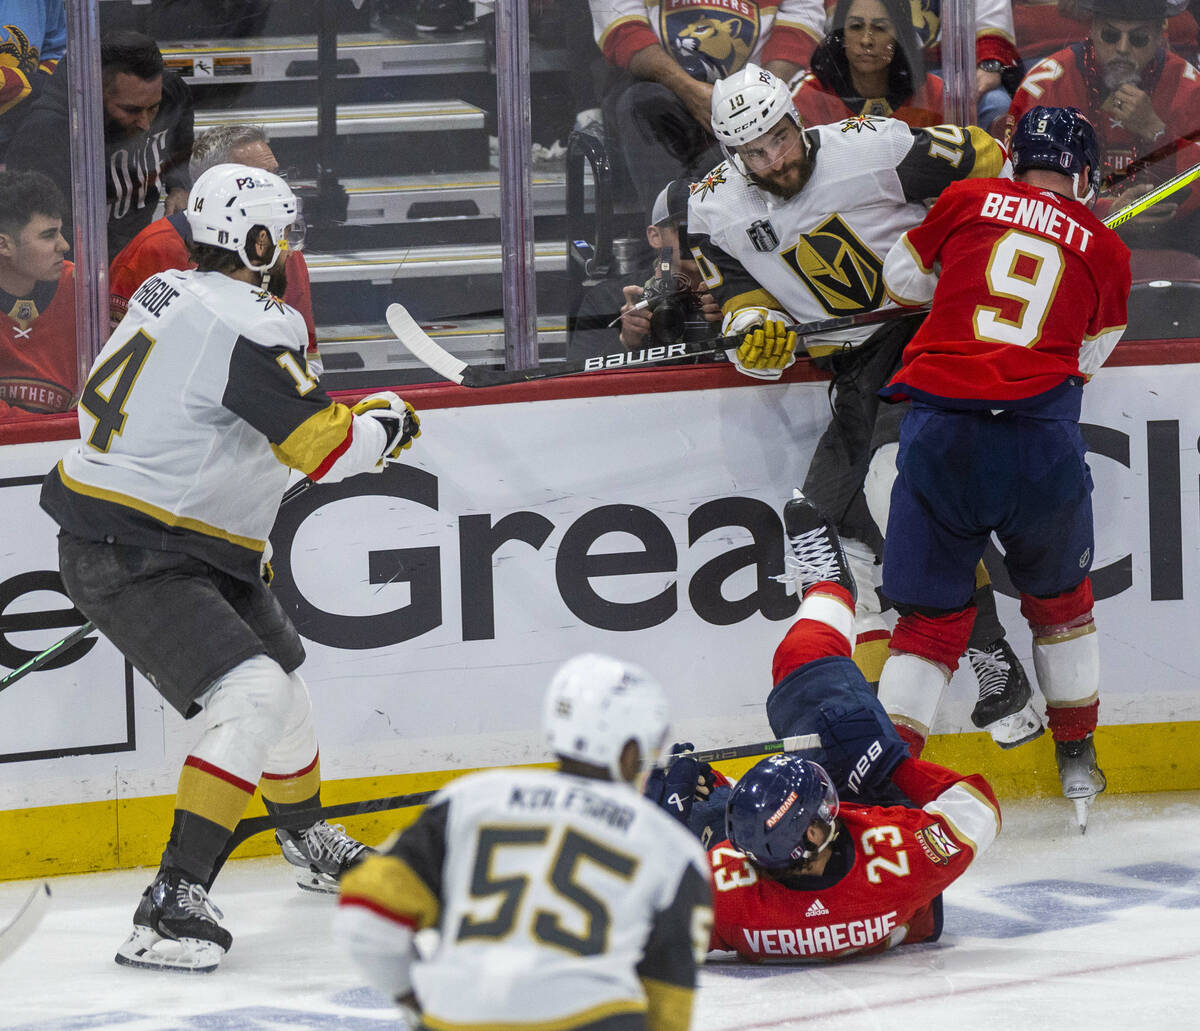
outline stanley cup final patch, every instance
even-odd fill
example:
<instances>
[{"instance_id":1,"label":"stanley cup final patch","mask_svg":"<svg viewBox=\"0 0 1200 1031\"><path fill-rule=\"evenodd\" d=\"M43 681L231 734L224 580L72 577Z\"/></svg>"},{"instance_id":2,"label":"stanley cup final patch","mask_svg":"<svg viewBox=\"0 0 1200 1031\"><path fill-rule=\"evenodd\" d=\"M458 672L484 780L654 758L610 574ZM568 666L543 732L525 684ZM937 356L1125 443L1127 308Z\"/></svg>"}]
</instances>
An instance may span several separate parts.
<instances>
[{"instance_id":1,"label":"stanley cup final patch","mask_svg":"<svg viewBox=\"0 0 1200 1031\"><path fill-rule=\"evenodd\" d=\"M767 253L777 250L779 240L770 219L764 218L751 223L746 232L752 244L757 251Z\"/></svg>"}]
</instances>

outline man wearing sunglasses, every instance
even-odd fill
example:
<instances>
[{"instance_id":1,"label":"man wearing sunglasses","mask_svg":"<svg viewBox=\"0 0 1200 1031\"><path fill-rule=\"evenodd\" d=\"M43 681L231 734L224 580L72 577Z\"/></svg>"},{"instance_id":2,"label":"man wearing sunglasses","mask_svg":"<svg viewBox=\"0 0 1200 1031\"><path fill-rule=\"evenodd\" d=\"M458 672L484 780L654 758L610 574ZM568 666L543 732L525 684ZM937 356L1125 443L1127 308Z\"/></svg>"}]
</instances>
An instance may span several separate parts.
<instances>
[{"instance_id":1,"label":"man wearing sunglasses","mask_svg":"<svg viewBox=\"0 0 1200 1031\"><path fill-rule=\"evenodd\" d=\"M1146 193L1166 179L1200 162L1200 74L1167 46L1166 20L1187 6L1180 0L1084 0L1083 9L1092 16L1088 37L1047 57L1029 71L1014 97L1006 123L1009 138L1023 114L1035 106L1072 106L1081 110L1096 127L1101 149L1103 195L1095 210L1100 217ZM1195 227L1200 218L1200 191L1193 188L1160 203L1123 228L1121 234L1133 247L1172 247L1196 251Z\"/></svg>"}]
</instances>

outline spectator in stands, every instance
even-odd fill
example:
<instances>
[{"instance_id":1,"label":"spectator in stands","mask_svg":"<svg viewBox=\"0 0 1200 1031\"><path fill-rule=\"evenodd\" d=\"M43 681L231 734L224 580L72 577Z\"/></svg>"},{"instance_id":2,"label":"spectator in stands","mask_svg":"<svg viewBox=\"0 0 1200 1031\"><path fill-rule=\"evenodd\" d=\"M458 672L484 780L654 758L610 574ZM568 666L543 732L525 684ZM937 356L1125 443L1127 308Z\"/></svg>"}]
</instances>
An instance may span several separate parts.
<instances>
[{"instance_id":1,"label":"spectator in stands","mask_svg":"<svg viewBox=\"0 0 1200 1031\"><path fill-rule=\"evenodd\" d=\"M66 412L76 404L79 372L75 338L74 265L64 258L69 248L61 233L63 198L56 185L38 172L0 171L0 397L0 419L20 418L30 413Z\"/></svg>"},{"instance_id":2,"label":"spectator in stands","mask_svg":"<svg viewBox=\"0 0 1200 1031\"><path fill-rule=\"evenodd\" d=\"M1011 0L976 0L976 72L977 124L986 128L1003 115L1019 79L1021 63L1015 46ZM910 0L911 20L924 49L925 65L937 74L942 64L941 47L942 9L948 0ZM831 22L839 0L823 0L825 10Z\"/></svg>"},{"instance_id":3,"label":"spectator in stands","mask_svg":"<svg viewBox=\"0 0 1200 1031\"><path fill-rule=\"evenodd\" d=\"M109 216L107 240L109 260L151 221L161 195L166 215L184 209L190 184L187 165L193 142L193 108L187 86L177 74L164 68L161 52L153 39L131 30L120 30L101 37L101 56L105 126L105 175ZM10 145L7 157L9 167L39 170L55 181L65 196L70 196L71 172L67 143L70 137L69 88L64 68L52 76ZM70 211L64 211L64 234L71 241Z\"/></svg>"},{"instance_id":4,"label":"spectator in stands","mask_svg":"<svg viewBox=\"0 0 1200 1031\"><path fill-rule=\"evenodd\" d=\"M29 110L29 102L37 98L65 51L66 39L66 20L63 0L26 0L18 3L7 2L0 9L0 95L0 162L20 122Z\"/></svg>"},{"instance_id":5,"label":"spectator in stands","mask_svg":"<svg viewBox=\"0 0 1200 1031\"><path fill-rule=\"evenodd\" d=\"M1167 17L1184 9L1183 0L1082 0L1091 20L1087 38L1047 57L1029 70L1015 95L1006 120L1006 132L1010 137L1021 116L1033 106L1073 106L1081 109L1096 128L1101 148L1103 196L1095 211L1101 217L1143 195L1164 180L1200 162L1200 77L1192 66L1168 49L1165 32ZM1182 190L1121 227L1121 235L1131 247L1172 248L1197 252L1196 230L1200 222L1200 191L1193 187Z\"/></svg>"},{"instance_id":6,"label":"spectator in stands","mask_svg":"<svg viewBox=\"0 0 1200 1031\"><path fill-rule=\"evenodd\" d=\"M916 128L943 123L943 80L925 71L921 45L912 25L908 0L839 0L834 16L834 27L814 52L810 73L804 76L792 97L804 125L826 124L861 115L897 118Z\"/></svg>"},{"instance_id":7,"label":"spectator in stands","mask_svg":"<svg viewBox=\"0 0 1200 1031\"><path fill-rule=\"evenodd\" d=\"M1084 39L1089 32L1089 14L1081 9L1079 0L1013 0L1013 13L1017 47L1024 61L1029 65L1054 52ZM1172 50L1194 63L1200 43L1197 21L1189 11L1181 10L1168 18L1168 40Z\"/></svg>"},{"instance_id":8,"label":"spectator in stands","mask_svg":"<svg viewBox=\"0 0 1200 1031\"><path fill-rule=\"evenodd\" d=\"M654 0L590 0L595 37L609 65L621 71L603 98L603 119L609 140L614 140L636 189L639 209L649 211L657 194L669 180L702 174L722 160L709 126L713 82L739 70L748 62L759 64L786 81L807 63L824 32L820 9L810 0L781 0L777 3L748 0L727 7L662 4Z\"/></svg>"},{"instance_id":9,"label":"spectator in stands","mask_svg":"<svg viewBox=\"0 0 1200 1031\"><path fill-rule=\"evenodd\" d=\"M660 191L650 212L650 221L646 228L646 238L656 257L648 278L643 270L628 276L607 279L586 294L576 315L574 329L568 340L569 355L574 358L591 357L622 349L631 350L647 346L651 328L652 308L639 306L645 293L644 283L649 279L661 278L664 272L658 267L663 260L670 262L666 274L674 276L679 287L691 293L688 302L694 322L701 319L714 330L723 317L710 293L700 292L702 278L691 254L682 254L681 237L686 235L687 204L692 179L675 179ZM619 311L620 329L611 325Z\"/></svg>"},{"instance_id":10,"label":"spectator in stands","mask_svg":"<svg viewBox=\"0 0 1200 1031\"><path fill-rule=\"evenodd\" d=\"M192 244L190 227L184 211L177 211L152 223L140 232L112 261L109 279L111 328L115 328L126 312L129 300L142 282L152 274L168 269L185 269L193 266L189 254ZM278 162L270 146L265 129L255 125L232 124L211 128L195 140L188 170L193 181L216 164L236 163L280 174ZM282 299L303 315L308 331L308 361L312 373L320 375L322 365L317 346L308 269L301 251L291 251L286 264L286 287Z\"/></svg>"}]
</instances>

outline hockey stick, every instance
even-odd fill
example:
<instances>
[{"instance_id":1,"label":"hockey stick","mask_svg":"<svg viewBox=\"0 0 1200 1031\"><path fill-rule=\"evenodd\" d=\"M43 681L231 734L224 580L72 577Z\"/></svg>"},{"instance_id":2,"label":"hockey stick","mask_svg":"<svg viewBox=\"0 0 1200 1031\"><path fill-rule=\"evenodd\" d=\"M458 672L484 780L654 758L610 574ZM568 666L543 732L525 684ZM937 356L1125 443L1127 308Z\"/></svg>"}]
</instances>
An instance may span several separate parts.
<instances>
[{"instance_id":1,"label":"hockey stick","mask_svg":"<svg viewBox=\"0 0 1200 1031\"><path fill-rule=\"evenodd\" d=\"M0 692L28 674L41 668L48 662L91 634L96 628L95 622L87 621L66 637L52 645L20 666L14 669L0 679ZM285 491L280 502L281 506L287 503L314 486L314 481L304 477Z\"/></svg>"},{"instance_id":2,"label":"hockey stick","mask_svg":"<svg viewBox=\"0 0 1200 1031\"><path fill-rule=\"evenodd\" d=\"M35 930L48 908L51 895L50 886L42 881L24 902L14 918L0 930L0 963L8 958Z\"/></svg>"},{"instance_id":3,"label":"hockey stick","mask_svg":"<svg viewBox=\"0 0 1200 1031\"><path fill-rule=\"evenodd\" d=\"M242 819L235 827L225 852L226 856L247 839L261 833L281 829L297 830L306 828L319 821L370 814L426 804L436 792L426 791L291 811L284 814L259 816ZM820 735L810 734L749 744L687 753L691 757L703 762L716 762L732 759L817 749L821 747Z\"/></svg>"},{"instance_id":4,"label":"hockey stick","mask_svg":"<svg viewBox=\"0 0 1200 1031\"><path fill-rule=\"evenodd\" d=\"M690 357L718 354L741 343L745 334L694 341L687 341L564 361L525 370L494 370L470 365L448 352L426 334L402 305L394 303L387 308L386 317L390 328L403 345L421 362L444 378L469 388L500 386L606 370L653 366ZM929 311L927 307L917 308L888 308L806 323L790 324L787 328L800 336L813 335L923 315Z\"/></svg>"},{"instance_id":5,"label":"hockey stick","mask_svg":"<svg viewBox=\"0 0 1200 1031\"><path fill-rule=\"evenodd\" d=\"M1110 228L1115 228L1200 178L1200 162L1161 184L1153 190L1103 219L1103 224Z\"/></svg>"}]
</instances>

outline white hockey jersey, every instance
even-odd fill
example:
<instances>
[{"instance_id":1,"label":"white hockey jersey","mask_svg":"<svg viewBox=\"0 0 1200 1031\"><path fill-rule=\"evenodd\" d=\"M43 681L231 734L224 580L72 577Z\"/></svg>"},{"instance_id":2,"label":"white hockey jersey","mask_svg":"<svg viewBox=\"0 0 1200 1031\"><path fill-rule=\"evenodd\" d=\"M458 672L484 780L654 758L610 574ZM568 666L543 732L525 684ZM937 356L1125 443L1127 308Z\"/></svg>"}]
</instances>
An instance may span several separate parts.
<instances>
[{"instance_id":1,"label":"white hockey jersey","mask_svg":"<svg viewBox=\"0 0 1200 1031\"><path fill-rule=\"evenodd\" d=\"M923 201L935 199L950 181L1011 173L1002 145L977 127L937 126L917 130L895 119L860 116L804 130L814 170L801 192L786 200L758 188L725 161L692 186L687 223L688 242L707 285L727 315L741 308L761 306L785 312L794 322L805 323L861 313L890 305L882 281L883 260L900 234L920 223L927 211ZM864 341L877 327L867 326L807 338L806 347L815 358Z\"/></svg>"},{"instance_id":2,"label":"white hockey jersey","mask_svg":"<svg viewBox=\"0 0 1200 1031\"><path fill-rule=\"evenodd\" d=\"M390 848L353 868L341 881L340 921L362 922L361 940L375 940L385 952L388 926L405 950L410 931L435 926L441 934L436 952L412 966L411 975L426 1026L468 1030L549 1028L564 1031L601 1027L608 1031L682 1031L688 1027L697 966L706 954L711 926L711 889L705 852L687 829L626 785L543 770L501 770L470 775L452 782Z\"/></svg>"},{"instance_id":3,"label":"white hockey jersey","mask_svg":"<svg viewBox=\"0 0 1200 1031\"><path fill-rule=\"evenodd\" d=\"M218 272L168 270L148 278L131 298L128 312L96 359L79 403L80 442L46 478L41 505L60 525L77 536L191 554L242 579L254 578L292 467L315 479L333 480L375 468L385 443L385 432L371 420L360 419L328 396L306 365L307 330L302 315L264 290Z\"/></svg>"}]
</instances>

